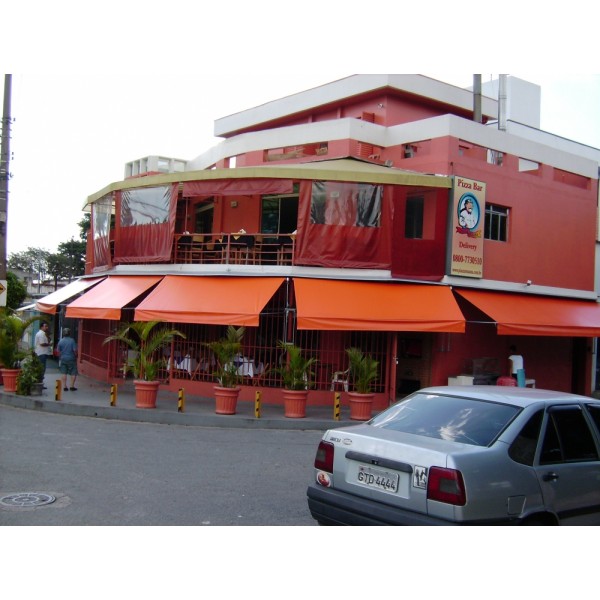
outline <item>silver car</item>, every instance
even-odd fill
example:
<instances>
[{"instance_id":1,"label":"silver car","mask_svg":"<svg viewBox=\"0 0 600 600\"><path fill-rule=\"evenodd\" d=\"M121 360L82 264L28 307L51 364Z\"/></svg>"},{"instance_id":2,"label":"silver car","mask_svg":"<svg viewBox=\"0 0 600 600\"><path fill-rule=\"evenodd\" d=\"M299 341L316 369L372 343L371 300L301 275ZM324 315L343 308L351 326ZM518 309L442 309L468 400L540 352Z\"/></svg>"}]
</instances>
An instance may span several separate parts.
<instances>
[{"instance_id":1,"label":"silver car","mask_svg":"<svg viewBox=\"0 0 600 600\"><path fill-rule=\"evenodd\" d=\"M545 390L498 386L444 386L423 389L398 402L364 424L326 431L318 447L315 460L315 480L307 490L308 505L312 515L321 525L464 525L521 524L525 525L600 524L600 401L592 398Z\"/></svg>"}]
</instances>

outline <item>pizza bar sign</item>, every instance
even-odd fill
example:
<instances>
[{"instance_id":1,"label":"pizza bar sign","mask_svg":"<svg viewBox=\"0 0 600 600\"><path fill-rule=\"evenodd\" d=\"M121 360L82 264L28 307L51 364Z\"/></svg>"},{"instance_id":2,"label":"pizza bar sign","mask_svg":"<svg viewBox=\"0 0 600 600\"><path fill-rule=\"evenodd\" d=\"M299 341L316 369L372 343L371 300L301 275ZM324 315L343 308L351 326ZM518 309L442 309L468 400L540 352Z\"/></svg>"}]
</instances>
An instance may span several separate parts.
<instances>
[{"instance_id":1,"label":"pizza bar sign","mask_svg":"<svg viewBox=\"0 0 600 600\"><path fill-rule=\"evenodd\" d=\"M450 275L483 278L483 234L485 215L485 183L456 176L453 187L453 222L451 246Z\"/></svg>"}]
</instances>

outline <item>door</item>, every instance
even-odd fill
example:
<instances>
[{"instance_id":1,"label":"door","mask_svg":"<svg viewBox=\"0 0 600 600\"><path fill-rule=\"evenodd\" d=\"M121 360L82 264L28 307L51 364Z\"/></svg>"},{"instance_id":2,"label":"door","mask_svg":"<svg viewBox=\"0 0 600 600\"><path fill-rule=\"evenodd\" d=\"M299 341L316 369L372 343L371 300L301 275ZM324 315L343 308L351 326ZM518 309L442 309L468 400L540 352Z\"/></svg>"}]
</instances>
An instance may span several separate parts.
<instances>
[{"instance_id":1,"label":"door","mask_svg":"<svg viewBox=\"0 0 600 600\"><path fill-rule=\"evenodd\" d=\"M582 406L558 405L548 409L540 457L536 472L546 506L557 514L564 524L600 524L600 460L598 448Z\"/></svg>"}]
</instances>

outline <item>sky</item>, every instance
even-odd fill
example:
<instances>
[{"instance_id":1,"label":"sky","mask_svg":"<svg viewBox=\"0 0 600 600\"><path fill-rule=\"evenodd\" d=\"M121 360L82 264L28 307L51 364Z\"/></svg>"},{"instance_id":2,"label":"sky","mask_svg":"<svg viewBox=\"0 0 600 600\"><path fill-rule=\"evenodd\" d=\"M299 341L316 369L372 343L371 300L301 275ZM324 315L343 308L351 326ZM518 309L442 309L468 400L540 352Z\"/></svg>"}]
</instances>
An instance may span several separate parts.
<instances>
[{"instance_id":1,"label":"sky","mask_svg":"<svg viewBox=\"0 0 600 600\"><path fill-rule=\"evenodd\" d=\"M6 18L0 41L0 73L12 73L12 126L8 216L7 255L34 246L54 252L60 243L77 237L85 198L113 182L122 180L126 163L153 154L191 160L219 142L212 134L215 119L357 73L421 73L465 88L472 84L472 72L497 71L525 79L542 86L541 129L600 149L600 78L596 44L599 8L582 0L570 0L570 12L538 11L537 6L511 0L486 8L474 0L446 3L434 0L421 8L392 0L381 0L372 11L361 0L306 0L299 6L268 0L197 5L185 1L131 0L106 4L90 18L75 0L31 1L27 3L9 3L3 10ZM482 73L482 81L498 77Z\"/></svg>"},{"instance_id":2,"label":"sky","mask_svg":"<svg viewBox=\"0 0 600 600\"><path fill-rule=\"evenodd\" d=\"M183 80L173 81L168 73L149 77L144 74L91 74L85 73L13 74L11 104L12 124L7 253L19 252L30 246L56 251L58 244L71 238L80 239L78 223L83 216L82 209L87 196L124 177L125 162L156 154L189 161L220 141L213 134L214 121L219 118L294 93L351 75L350 71L335 70L310 74L286 73L273 77L269 74L189 73ZM600 149L600 75L543 75L514 73L514 75L542 86L541 129ZM472 74L423 74L464 87L472 85ZM482 73L483 82L499 76Z\"/></svg>"}]
</instances>

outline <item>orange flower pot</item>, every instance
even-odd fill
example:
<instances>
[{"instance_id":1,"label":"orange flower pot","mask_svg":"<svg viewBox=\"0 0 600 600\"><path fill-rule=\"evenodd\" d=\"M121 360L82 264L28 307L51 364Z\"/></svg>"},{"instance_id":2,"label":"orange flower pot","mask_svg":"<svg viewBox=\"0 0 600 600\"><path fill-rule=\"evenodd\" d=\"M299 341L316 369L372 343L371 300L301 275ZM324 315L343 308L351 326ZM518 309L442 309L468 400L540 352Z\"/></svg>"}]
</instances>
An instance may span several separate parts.
<instances>
[{"instance_id":1,"label":"orange flower pot","mask_svg":"<svg viewBox=\"0 0 600 600\"><path fill-rule=\"evenodd\" d=\"M9 392L16 392L17 388L17 379L20 369L11 369L3 368L1 369L4 386L4 391Z\"/></svg>"},{"instance_id":2,"label":"orange flower pot","mask_svg":"<svg viewBox=\"0 0 600 600\"><path fill-rule=\"evenodd\" d=\"M216 414L231 415L236 414L238 397L240 392L241 387L229 388L218 386L214 386L215 400L215 410Z\"/></svg>"},{"instance_id":3,"label":"orange flower pot","mask_svg":"<svg viewBox=\"0 0 600 600\"><path fill-rule=\"evenodd\" d=\"M290 418L302 418L306 417L306 407L308 394L308 390L284 390L283 396L284 402L284 416Z\"/></svg>"},{"instance_id":4,"label":"orange flower pot","mask_svg":"<svg viewBox=\"0 0 600 600\"><path fill-rule=\"evenodd\" d=\"M374 394L361 394L354 392L350 392L348 393L350 409L350 419L365 421L370 419L372 415L372 407L374 398Z\"/></svg>"},{"instance_id":5,"label":"orange flower pot","mask_svg":"<svg viewBox=\"0 0 600 600\"><path fill-rule=\"evenodd\" d=\"M134 384L136 396L136 407L138 408L151 409L156 408L158 391L160 385L160 381L153 381L135 380Z\"/></svg>"}]
</instances>

